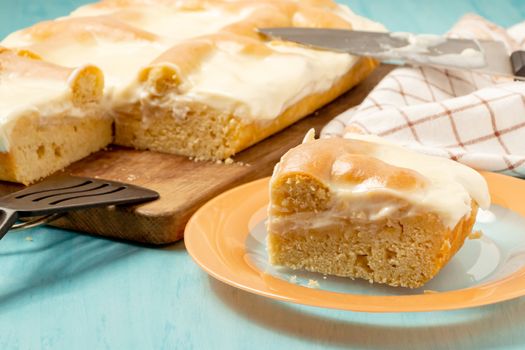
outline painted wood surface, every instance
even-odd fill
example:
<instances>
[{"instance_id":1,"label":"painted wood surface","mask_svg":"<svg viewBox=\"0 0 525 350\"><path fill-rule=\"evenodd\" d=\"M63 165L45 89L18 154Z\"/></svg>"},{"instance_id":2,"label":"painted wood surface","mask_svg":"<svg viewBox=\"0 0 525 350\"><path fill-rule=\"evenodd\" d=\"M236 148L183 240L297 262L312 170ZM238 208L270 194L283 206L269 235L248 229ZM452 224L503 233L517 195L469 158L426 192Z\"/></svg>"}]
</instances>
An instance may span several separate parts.
<instances>
[{"instance_id":1,"label":"painted wood surface","mask_svg":"<svg viewBox=\"0 0 525 350\"><path fill-rule=\"evenodd\" d=\"M355 313L320 309L277 302L243 292L215 281L197 267L185 251L183 242L159 249L82 235L69 231L50 228L40 228L29 231L9 233L0 243L0 349L280 349L325 349L329 348L388 349L525 349L525 298L485 307L447 312L392 314ZM510 25L525 18L525 1L486 1L346 0L357 12L383 22L392 30L443 33L463 12L476 12L503 25ZM0 0L0 36L36 21L65 14L83 2L72 0L34 1L28 0L8 1Z\"/></svg>"}]
</instances>

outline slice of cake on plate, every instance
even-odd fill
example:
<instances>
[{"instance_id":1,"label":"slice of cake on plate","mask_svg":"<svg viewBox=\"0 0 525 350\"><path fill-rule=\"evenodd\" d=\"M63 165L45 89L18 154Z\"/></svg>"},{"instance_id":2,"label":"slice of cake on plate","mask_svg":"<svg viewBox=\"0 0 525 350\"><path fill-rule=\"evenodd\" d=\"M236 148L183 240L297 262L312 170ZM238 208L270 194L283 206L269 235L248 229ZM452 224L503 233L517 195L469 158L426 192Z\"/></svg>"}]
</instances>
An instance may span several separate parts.
<instances>
[{"instance_id":1,"label":"slice of cake on plate","mask_svg":"<svg viewBox=\"0 0 525 350\"><path fill-rule=\"evenodd\" d=\"M112 121L103 110L100 103L103 96L104 81L102 72L98 68L88 65L77 68L65 68L41 61L32 53L24 51L15 51L0 47L0 179L28 184L52 173L106 146L112 139Z\"/></svg>"},{"instance_id":2,"label":"slice of cake on plate","mask_svg":"<svg viewBox=\"0 0 525 350\"><path fill-rule=\"evenodd\" d=\"M310 140L288 151L276 166L270 184L270 199L268 227L268 249L271 263L292 268L354 278L361 278L374 282L413 288L420 287L436 275L458 250L472 230L478 207L488 208L490 200L486 182L475 170L451 160L419 154L371 136L356 135L352 140L339 138Z\"/></svg>"},{"instance_id":3,"label":"slice of cake on plate","mask_svg":"<svg viewBox=\"0 0 525 350\"><path fill-rule=\"evenodd\" d=\"M115 142L122 145L212 160L227 158L304 117L337 97L365 78L378 64L372 59L304 48L290 43L268 41L257 34L256 28L282 26L319 27L384 31L383 26L354 14L346 7L329 0L314 1L272 0L219 1L193 0L180 1L160 0L107 0L79 8L69 16L41 23L9 35L2 43L6 46L27 49L56 64L72 67L90 63L100 66L106 76L108 103L116 122Z\"/></svg>"}]
</instances>

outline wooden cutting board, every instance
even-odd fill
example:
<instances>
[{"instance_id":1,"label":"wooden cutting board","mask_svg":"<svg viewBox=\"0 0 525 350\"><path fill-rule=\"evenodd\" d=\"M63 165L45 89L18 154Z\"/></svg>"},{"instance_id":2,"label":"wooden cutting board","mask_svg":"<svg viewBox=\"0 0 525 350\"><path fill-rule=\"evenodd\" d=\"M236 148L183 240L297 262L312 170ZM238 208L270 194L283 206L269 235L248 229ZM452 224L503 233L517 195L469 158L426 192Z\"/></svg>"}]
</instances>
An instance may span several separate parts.
<instances>
[{"instance_id":1,"label":"wooden cutting board","mask_svg":"<svg viewBox=\"0 0 525 350\"><path fill-rule=\"evenodd\" d=\"M287 150L299 144L307 131L314 127L318 133L326 123L345 110L360 103L368 93L392 67L388 66L381 66L363 82L325 107L282 131L240 153L234 157L235 164L217 164L210 162L194 162L185 157L146 151L140 151L114 146L99 152L71 165L64 171L74 175L94 177L131 183L152 189L160 193L160 199L150 203L132 207L114 207L90 209L73 212L53 222L54 226L86 232L91 234L152 244L165 244L174 242L183 238L184 227L193 213L207 201L224 191L243 183L270 175L274 166ZM21 188L20 185L0 182L0 193L7 193Z\"/></svg>"}]
</instances>

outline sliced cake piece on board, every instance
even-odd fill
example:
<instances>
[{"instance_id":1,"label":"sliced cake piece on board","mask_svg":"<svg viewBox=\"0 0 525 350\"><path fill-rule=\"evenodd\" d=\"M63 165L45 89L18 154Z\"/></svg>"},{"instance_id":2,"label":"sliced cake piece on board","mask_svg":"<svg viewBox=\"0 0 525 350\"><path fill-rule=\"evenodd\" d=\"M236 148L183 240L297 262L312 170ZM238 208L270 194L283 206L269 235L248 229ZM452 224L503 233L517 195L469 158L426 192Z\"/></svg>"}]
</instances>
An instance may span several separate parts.
<instances>
[{"instance_id":1,"label":"sliced cake piece on board","mask_svg":"<svg viewBox=\"0 0 525 350\"><path fill-rule=\"evenodd\" d=\"M42 61L36 55L26 51L15 51L0 47L0 180L30 184L104 147L112 141L112 121L100 103L103 97L104 80L102 72L96 66L88 65L73 69L62 67Z\"/></svg>"}]
</instances>

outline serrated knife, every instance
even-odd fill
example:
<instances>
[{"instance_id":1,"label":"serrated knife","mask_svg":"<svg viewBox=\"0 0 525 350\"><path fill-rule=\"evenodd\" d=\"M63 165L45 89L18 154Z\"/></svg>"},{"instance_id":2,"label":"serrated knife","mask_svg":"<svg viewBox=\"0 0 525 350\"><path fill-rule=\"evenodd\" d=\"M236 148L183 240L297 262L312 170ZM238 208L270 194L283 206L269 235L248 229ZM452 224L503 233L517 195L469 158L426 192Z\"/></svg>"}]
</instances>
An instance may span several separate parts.
<instances>
[{"instance_id":1,"label":"serrated knife","mask_svg":"<svg viewBox=\"0 0 525 350\"><path fill-rule=\"evenodd\" d=\"M509 55L504 44L498 41L458 39L426 34L374 32L334 29L326 29L287 27L285 28L258 28L259 33L271 38L294 42L313 48L347 53L359 56L367 56L375 58L386 63L403 65L408 64L424 66L432 66L453 69L470 70L483 73L525 80L525 51L516 51Z\"/></svg>"}]
</instances>

